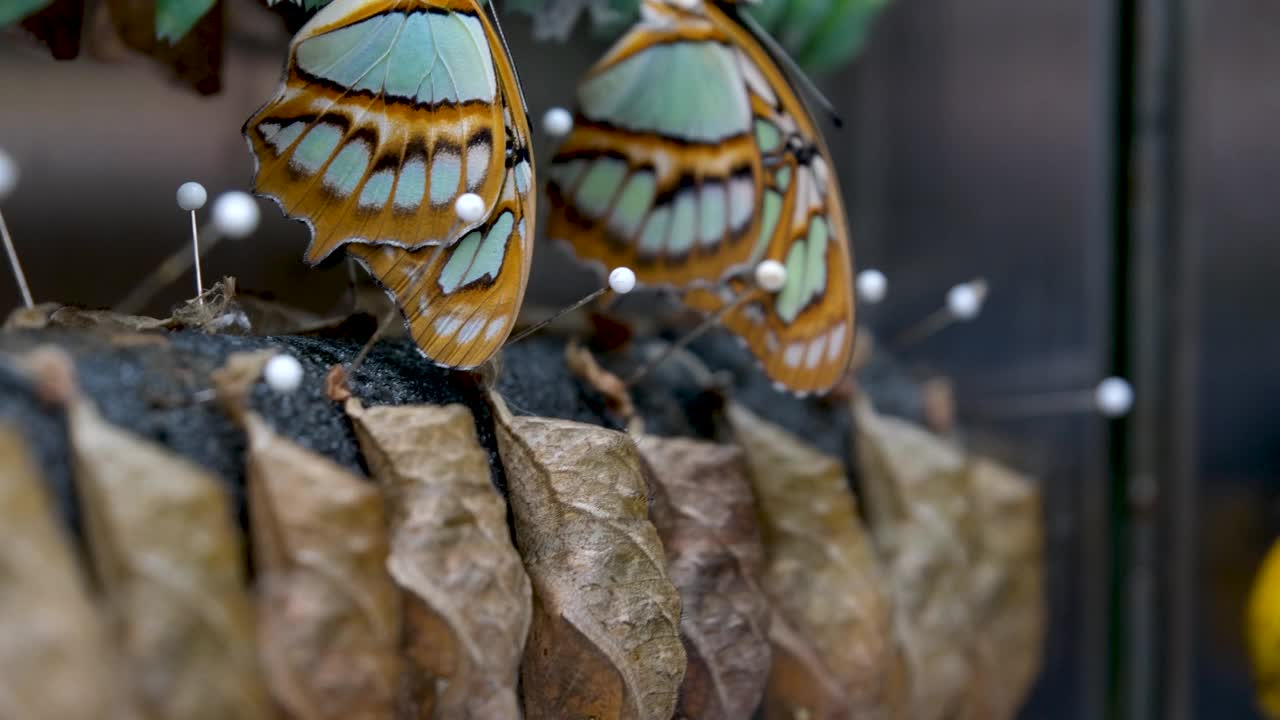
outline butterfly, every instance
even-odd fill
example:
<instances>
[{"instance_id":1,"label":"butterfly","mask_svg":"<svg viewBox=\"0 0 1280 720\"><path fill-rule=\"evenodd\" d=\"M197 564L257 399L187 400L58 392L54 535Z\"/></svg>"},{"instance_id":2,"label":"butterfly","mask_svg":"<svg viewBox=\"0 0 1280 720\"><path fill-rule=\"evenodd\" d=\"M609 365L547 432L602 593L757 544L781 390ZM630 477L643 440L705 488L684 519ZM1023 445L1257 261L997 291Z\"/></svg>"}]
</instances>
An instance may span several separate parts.
<instances>
[{"instance_id":1,"label":"butterfly","mask_svg":"<svg viewBox=\"0 0 1280 720\"><path fill-rule=\"evenodd\" d=\"M420 351L438 365L472 369L496 354L511 331L527 285L536 212L534 163L530 151L530 125L522 92L506 44L477 0L334 0L302 27L291 42L284 80L276 96L246 123L244 132L257 163L256 192L274 200L288 216L305 221L313 234L303 259L314 266L341 248L366 268L398 306ZM476 194L484 207L478 219L467 220L455 207L460 195Z\"/></svg>"},{"instance_id":2,"label":"butterfly","mask_svg":"<svg viewBox=\"0 0 1280 720\"><path fill-rule=\"evenodd\" d=\"M748 346L775 384L800 395L828 390L843 377L850 362L854 325L851 258L845 214L829 151L813 119L770 53L725 3L699 0L642 0L640 20L601 58L578 86L574 127L552 160L548 185L550 238L567 241L578 256L607 268L630 266L643 284L677 289L687 305L708 313L725 312L721 322ZM755 291L752 272L763 259L784 264L788 280L776 295Z\"/></svg>"}]
</instances>

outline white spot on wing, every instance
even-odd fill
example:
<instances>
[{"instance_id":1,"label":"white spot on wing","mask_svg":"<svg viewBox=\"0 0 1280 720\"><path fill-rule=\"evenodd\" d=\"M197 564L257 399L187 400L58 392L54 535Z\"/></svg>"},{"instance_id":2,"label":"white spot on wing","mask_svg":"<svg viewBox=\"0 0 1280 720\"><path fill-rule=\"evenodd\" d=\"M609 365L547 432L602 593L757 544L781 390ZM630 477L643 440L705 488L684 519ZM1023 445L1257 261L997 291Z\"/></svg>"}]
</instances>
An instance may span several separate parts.
<instances>
[{"instance_id":1,"label":"white spot on wing","mask_svg":"<svg viewBox=\"0 0 1280 720\"><path fill-rule=\"evenodd\" d=\"M816 369L821 361L823 353L826 348L828 336L823 334L814 339L809 346L805 361L805 367L810 370Z\"/></svg>"},{"instance_id":2,"label":"white spot on wing","mask_svg":"<svg viewBox=\"0 0 1280 720\"><path fill-rule=\"evenodd\" d=\"M478 317L467 321L462 327L455 340L460 343L469 343L479 334L485 323L485 317Z\"/></svg>"},{"instance_id":3,"label":"white spot on wing","mask_svg":"<svg viewBox=\"0 0 1280 720\"><path fill-rule=\"evenodd\" d=\"M491 144L486 142L470 144L467 149L466 160L467 189L474 190L482 184L486 176L491 156Z\"/></svg>"},{"instance_id":4,"label":"white spot on wing","mask_svg":"<svg viewBox=\"0 0 1280 720\"><path fill-rule=\"evenodd\" d=\"M506 318L497 318L490 321L485 331L484 338L486 341L491 340L497 336L506 328Z\"/></svg>"},{"instance_id":5,"label":"white spot on wing","mask_svg":"<svg viewBox=\"0 0 1280 720\"><path fill-rule=\"evenodd\" d=\"M750 177L736 176L730 180L729 191L730 228L734 231L741 231L749 222L753 214L754 186Z\"/></svg>"},{"instance_id":6,"label":"white spot on wing","mask_svg":"<svg viewBox=\"0 0 1280 720\"><path fill-rule=\"evenodd\" d=\"M817 183L816 182L818 194L825 196L829 179L829 169L824 159L820 156L816 156L812 158L810 165Z\"/></svg>"},{"instance_id":7,"label":"white spot on wing","mask_svg":"<svg viewBox=\"0 0 1280 720\"><path fill-rule=\"evenodd\" d=\"M754 62L739 50L737 54L741 71L749 89L772 106L777 106L777 98L766 79Z\"/></svg>"},{"instance_id":8,"label":"white spot on wing","mask_svg":"<svg viewBox=\"0 0 1280 720\"><path fill-rule=\"evenodd\" d=\"M845 348L845 344L847 328L846 324L842 322L833 329L830 334L831 340L828 350L828 361L835 361Z\"/></svg>"},{"instance_id":9,"label":"white spot on wing","mask_svg":"<svg viewBox=\"0 0 1280 720\"><path fill-rule=\"evenodd\" d=\"M451 200L457 193L462 163L460 155L450 151L441 151L434 154L431 159L430 200L433 205L442 205Z\"/></svg>"},{"instance_id":10,"label":"white spot on wing","mask_svg":"<svg viewBox=\"0 0 1280 720\"><path fill-rule=\"evenodd\" d=\"M462 326L463 320L459 317L453 314L444 314L434 320L434 328L437 334L441 336L452 336Z\"/></svg>"},{"instance_id":11,"label":"white spot on wing","mask_svg":"<svg viewBox=\"0 0 1280 720\"><path fill-rule=\"evenodd\" d=\"M805 345L801 342L796 342L788 345L784 353L784 364L791 369L799 366L804 356L805 350Z\"/></svg>"}]
</instances>

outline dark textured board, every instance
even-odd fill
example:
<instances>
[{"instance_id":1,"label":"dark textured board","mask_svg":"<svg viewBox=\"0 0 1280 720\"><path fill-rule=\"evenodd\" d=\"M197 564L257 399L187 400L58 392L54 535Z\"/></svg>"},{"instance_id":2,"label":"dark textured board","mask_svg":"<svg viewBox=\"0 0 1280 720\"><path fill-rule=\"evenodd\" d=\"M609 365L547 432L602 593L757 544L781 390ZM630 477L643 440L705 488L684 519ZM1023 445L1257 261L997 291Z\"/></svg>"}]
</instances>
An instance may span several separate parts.
<instances>
[{"instance_id":1,"label":"dark textured board","mask_svg":"<svg viewBox=\"0 0 1280 720\"><path fill-rule=\"evenodd\" d=\"M105 335L59 330L0 334L0 356L20 353L42 345L54 345L68 352L76 364L77 382L109 422L158 443L211 471L223 481L243 523L244 519L244 435L211 399L209 374L223 365L230 354L277 347L299 359L304 371L304 385L292 394L279 394L260 383L251 391L250 403L280 434L363 475L367 474L350 422L340 406L324 396L324 377L332 365L349 361L360 351L358 343L305 337L248 337L179 332L158 336L168 342L117 344ZM473 375L449 371L427 363L409 343L380 343L350 379L351 391L368 405L463 403L472 409L480 442L489 452L494 484L505 489L490 409ZM66 429L61 411L42 406L27 383L6 363L0 363L0 418L20 428L56 492L69 527L80 530L69 465Z\"/></svg>"},{"instance_id":2,"label":"dark textured board","mask_svg":"<svg viewBox=\"0 0 1280 720\"><path fill-rule=\"evenodd\" d=\"M166 447L214 473L223 480L241 521L245 521L244 435L212 398L209 374L223 365L230 354L276 348L291 353L303 366L304 382L296 392L282 395L259 383L251 390L250 405L282 435L361 474L368 475L348 417L324 392L324 378L333 365L351 362L361 348L357 341L315 337L248 337L181 331L155 336L152 342L119 342L104 333L51 329L0 333L0 359L50 343L67 351L76 363L79 384L108 421ZM853 477L852 424L848 402L796 397L777 391L730 335L714 331L663 363L632 388L633 401L648 433L730 441L721 411L730 397L831 455L844 460ZM505 479L498 454L492 413L480 375L443 369L426 361L408 341L378 343L349 380L351 391L367 405L465 404L475 416L478 439L488 452L494 485L505 493ZM496 389L514 413L554 417L622 430L623 420L610 412L603 397L571 373L564 362L566 339L542 334L505 348L498 363ZM9 363L0 363L0 420L15 424L25 435L58 496L68 526L79 529L64 421L60 410L44 407ZM912 418L919 418L919 388L888 358L873 358L860 383L883 411ZM665 340L640 340L600 356L601 364L623 377L667 346Z\"/></svg>"}]
</instances>

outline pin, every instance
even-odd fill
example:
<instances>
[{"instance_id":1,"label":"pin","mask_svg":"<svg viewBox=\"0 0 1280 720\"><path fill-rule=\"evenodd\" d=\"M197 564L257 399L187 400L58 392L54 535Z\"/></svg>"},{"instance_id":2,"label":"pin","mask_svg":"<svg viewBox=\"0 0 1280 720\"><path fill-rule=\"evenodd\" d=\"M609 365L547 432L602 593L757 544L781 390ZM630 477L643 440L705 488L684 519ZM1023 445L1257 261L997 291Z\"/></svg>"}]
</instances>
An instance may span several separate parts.
<instances>
[{"instance_id":1,"label":"pin","mask_svg":"<svg viewBox=\"0 0 1280 720\"><path fill-rule=\"evenodd\" d=\"M953 286L947 293L946 304L900 334L891 344L895 351L901 351L924 340L958 321L969 321L975 319L980 313L989 290L985 279L979 278L972 281Z\"/></svg>"},{"instance_id":2,"label":"pin","mask_svg":"<svg viewBox=\"0 0 1280 720\"><path fill-rule=\"evenodd\" d=\"M574 124L574 117L566 108L556 106L547 110L543 117L542 128L543 132L552 138L561 138L566 136L572 131Z\"/></svg>"},{"instance_id":3,"label":"pin","mask_svg":"<svg viewBox=\"0 0 1280 720\"><path fill-rule=\"evenodd\" d=\"M1081 389L1012 397L988 402L979 408L979 413L985 417L1002 419L1057 415L1092 411L1110 419L1117 419L1128 415L1134 404L1134 392L1130 383L1121 377L1108 377L1091 389Z\"/></svg>"},{"instance_id":4,"label":"pin","mask_svg":"<svg viewBox=\"0 0 1280 720\"><path fill-rule=\"evenodd\" d=\"M197 211L205 206L207 199L207 192L203 186L196 182L186 182L179 186L177 193L177 203L182 210L190 211L192 242L192 248L194 263L197 300L203 305L203 290L198 231Z\"/></svg>"},{"instance_id":5,"label":"pin","mask_svg":"<svg viewBox=\"0 0 1280 720\"><path fill-rule=\"evenodd\" d=\"M620 266L611 271L606 285L590 293L569 306L557 312L550 317L527 328L506 342L503 346L510 346L523 340L546 327L560 318L592 302L609 292L619 295L629 294L636 287L637 281L635 274L630 268Z\"/></svg>"},{"instance_id":6,"label":"pin","mask_svg":"<svg viewBox=\"0 0 1280 720\"><path fill-rule=\"evenodd\" d=\"M204 242L198 246L201 257L210 252L222 238L242 239L251 235L258 227L261 216L257 202L250 194L240 191L228 191L215 199L212 209L212 223L203 229ZM194 262L194 246L190 249L184 247L174 252L149 274L122 300L113 309L117 312L128 314L139 313L154 296L182 275Z\"/></svg>"},{"instance_id":7,"label":"pin","mask_svg":"<svg viewBox=\"0 0 1280 720\"><path fill-rule=\"evenodd\" d=\"M884 300L887 294L888 286L888 280L884 273L877 269L867 269L858 273L855 282L855 287L859 300L869 305L878 304Z\"/></svg>"},{"instance_id":8,"label":"pin","mask_svg":"<svg viewBox=\"0 0 1280 720\"><path fill-rule=\"evenodd\" d=\"M472 223L480 221L483 217L486 208L483 198L474 193L464 193L459 196L455 202L455 211L460 219L466 223Z\"/></svg>"},{"instance_id":9,"label":"pin","mask_svg":"<svg viewBox=\"0 0 1280 720\"><path fill-rule=\"evenodd\" d=\"M301 385L305 374L299 361L290 354L279 354L270 358L263 369L263 377L267 385L272 391L283 394L290 394L296 391Z\"/></svg>"},{"instance_id":10,"label":"pin","mask_svg":"<svg viewBox=\"0 0 1280 720\"><path fill-rule=\"evenodd\" d=\"M255 232L260 222L261 214L256 200L250 194L240 191L228 191L216 198L212 207L212 223L218 238L243 239Z\"/></svg>"},{"instance_id":11,"label":"pin","mask_svg":"<svg viewBox=\"0 0 1280 720\"><path fill-rule=\"evenodd\" d=\"M658 356L647 362L630 375L623 383L629 387L637 383L677 352L703 335L722 320L727 314L764 294L774 294L782 290L787 280L787 271L783 263L768 258L757 265L754 272L754 287L743 290L733 301L728 303L709 316L687 333L666 347Z\"/></svg>"},{"instance_id":12,"label":"pin","mask_svg":"<svg viewBox=\"0 0 1280 720\"><path fill-rule=\"evenodd\" d=\"M26 308L32 308L34 304L24 272L2 213L0 213L0 239L3 243L19 290ZM0 148L0 201L4 200L16 187L19 176L19 169L16 162L4 150Z\"/></svg>"}]
</instances>

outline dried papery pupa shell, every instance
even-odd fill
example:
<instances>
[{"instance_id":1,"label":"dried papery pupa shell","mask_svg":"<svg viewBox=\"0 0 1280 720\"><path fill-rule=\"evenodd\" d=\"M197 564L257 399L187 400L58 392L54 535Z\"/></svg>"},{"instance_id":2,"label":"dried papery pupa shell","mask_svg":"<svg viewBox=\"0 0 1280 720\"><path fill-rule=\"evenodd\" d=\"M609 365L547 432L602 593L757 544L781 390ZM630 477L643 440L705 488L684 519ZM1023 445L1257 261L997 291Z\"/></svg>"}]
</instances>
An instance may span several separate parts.
<instances>
[{"instance_id":1,"label":"dried papery pupa shell","mask_svg":"<svg viewBox=\"0 0 1280 720\"><path fill-rule=\"evenodd\" d=\"M76 478L96 576L101 583L114 620L112 634L125 663L137 703L147 717L221 720L231 717L253 720L270 716L270 708L256 656L253 621L245 585L242 542L231 516L228 498L216 477L161 447L107 423L88 399L76 398L66 410Z\"/></svg>"},{"instance_id":2,"label":"dried papery pupa shell","mask_svg":"<svg viewBox=\"0 0 1280 720\"><path fill-rule=\"evenodd\" d=\"M642 436L636 442L651 471L650 516L664 544L668 571L682 598L681 633L689 664L681 689L676 717L704 720L750 718L762 699L772 661L769 634L770 607L761 584L765 556L756 517L756 505L739 448L691 439Z\"/></svg>"},{"instance_id":3,"label":"dried papery pupa shell","mask_svg":"<svg viewBox=\"0 0 1280 720\"><path fill-rule=\"evenodd\" d=\"M668 720L673 715L687 660L679 637L680 598L667 574L663 547L647 515L648 498L639 454L629 436L593 426L561 420L513 416L500 410L497 424L499 445L507 478L518 544L534 589L534 619L521 671L525 716L531 720L591 717L630 720Z\"/></svg>"},{"instance_id":4,"label":"dried papery pupa shell","mask_svg":"<svg viewBox=\"0 0 1280 720\"><path fill-rule=\"evenodd\" d=\"M0 545L0 717L51 720L90 720L103 717L128 719L137 717L128 704L117 665L113 661L100 614L90 601L84 576L72 551L67 533L56 518L42 478L27 455L24 439L12 428L0 425L0 526L5 529L5 540Z\"/></svg>"},{"instance_id":5,"label":"dried papery pupa shell","mask_svg":"<svg viewBox=\"0 0 1280 720\"><path fill-rule=\"evenodd\" d=\"M1044 534L1040 496L1037 485L1030 479L992 460L979 457L970 460L967 472L974 511L975 541L974 562L969 571L970 600L975 626L975 678L968 701L967 718L1014 719L1026 699L1041 667L1046 617L1044 594Z\"/></svg>"},{"instance_id":6,"label":"dried papery pupa shell","mask_svg":"<svg viewBox=\"0 0 1280 720\"><path fill-rule=\"evenodd\" d=\"M878 415L864 397L855 401L856 444L870 525L885 565L897 609L897 630L910 671L911 718L938 720L959 716L974 680L972 651L975 645L975 620L969 604L975 530L973 523L965 456L952 444L907 421Z\"/></svg>"},{"instance_id":7,"label":"dried papery pupa shell","mask_svg":"<svg viewBox=\"0 0 1280 720\"><path fill-rule=\"evenodd\" d=\"M248 438L247 463L249 505L258 590L258 623L261 654L272 696L288 717L303 719L381 720L392 716L399 670L400 603L398 591L386 568L388 541L382 495L375 484L277 434L256 413L246 412L239 418Z\"/></svg>"},{"instance_id":8,"label":"dried papery pupa shell","mask_svg":"<svg viewBox=\"0 0 1280 720\"><path fill-rule=\"evenodd\" d=\"M391 554L386 564L403 593L405 608L403 652L408 659L400 715L425 718L518 718L517 687L519 667L529 629L532 610L530 581L509 536L506 505L492 484L487 452L478 442L472 413L464 406L383 406L364 408L353 398L346 405L369 468L386 493L391 536Z\"/></svg>"},{"instance_id":9,"label":"dried papery pupa shell","mask_svg":"<svg viewBox=\"0 0 1280 720\"><path fill-rule=\"evenodd\" d=\"M905 680L892 629L893 609L869 536L861 524L842 464L815 449L780 427L761 419L739 404L730 404L726 412L737 441L744 450L759 509L766 555L765 588L780 620L773 632L775 661L766 696L766 717L792 718L801 713L811 718L859 717L874 718L902 718L902 693Z\"/></svg>"}]
</instances>

